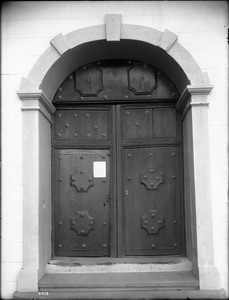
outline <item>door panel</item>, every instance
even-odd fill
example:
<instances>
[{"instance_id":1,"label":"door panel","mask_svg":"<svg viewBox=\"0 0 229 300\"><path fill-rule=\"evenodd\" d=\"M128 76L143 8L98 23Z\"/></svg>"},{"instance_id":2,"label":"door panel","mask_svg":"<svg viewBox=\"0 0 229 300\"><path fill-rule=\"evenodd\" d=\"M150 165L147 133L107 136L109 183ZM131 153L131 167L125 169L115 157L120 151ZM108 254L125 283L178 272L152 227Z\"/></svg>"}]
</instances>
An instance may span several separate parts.
<instances>
[{"instance_id":1,"label":"door panel","mask_svg":"<svg viewBox=\"0 0 229 300\"><path fill-rule=\"evenodd\" d=\"M152 109L142 108L136 108L124 107L122 111L123 133L123 139L125 140L140 139L147 139L151 138L152 134L151 132L152 126Z\"/></svg>"},{"instance_id":2,"label":"door panel","mask_svg":"<svg viewBox=\"0 0 229 300\"><path fill-rule=\"evenodd\" d=\"M155 148L124 149L125 174L124 183L125 192L124 201L126 232L125 231L126 251L126 255L155 255L176 254L181 253L181 227L180 204L180 181L179 158L180 156L178 147L173 147Z\"/></svg>"},{"instance_id":3,"label":"door panel","mask_svg":"<svg viewBox=\"0 0 229 300\"><path fill-rule=\"evenodd\" d=\"M108 140L109 136L109 112L108 107L105 106L104 109L90 110L92 109L80 109L64 110L60 109L55 115L54 120L55 127L54 132L54 136L55 140L60 141L69 140L77 142L80 141L103 140Z\"/></svg>"},{"instance_id":4,"label":"door panel","mask_svg":"<svg viewBox=\"0 0 229 300\"><path fill-rule=\"evenodd\" d=\"M55 249L56 255L65 256L109 256L109 202L110 180L109 150L81 150L73 149L69 150L63 149L61 150L55 150L55 188L54 192L55 196Z\"/></svg>"}]
</instances>

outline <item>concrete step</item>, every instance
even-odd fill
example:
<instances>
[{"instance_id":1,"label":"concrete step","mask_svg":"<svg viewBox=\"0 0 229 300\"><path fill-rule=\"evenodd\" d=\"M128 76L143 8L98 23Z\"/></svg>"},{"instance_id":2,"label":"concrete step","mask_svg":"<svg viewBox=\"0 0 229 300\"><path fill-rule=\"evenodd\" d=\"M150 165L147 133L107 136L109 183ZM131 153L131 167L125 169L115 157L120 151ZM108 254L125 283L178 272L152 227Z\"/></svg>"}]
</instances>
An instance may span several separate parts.
<instances>
[{"instance_id":1,"label":"concrete step","mask_svg":"<svg viewBox=\"0 0 229 300\"><path fill-rule=\"evenodd\" d=\"M72 291L90 291L107 290L112 291L132 289L139 290L168 289L177 289L181 288L192 289L197 289L199 285L198 281L190 271L188 272L147 272L107 273L61 273L57 274L47 273L39 282L39 291L66 291L64 290Z\"/></svg>"},{"instance_id":2,"label":"concrete step","mask_svg":"<svg viewBox=\"0 0 229 300\"><path fill-rule=\"evenodd\" d=\"M36 293L22 292L16 292L14 295L14 299L29 299L34 300L51 299L55 300L74 299L95 299L99 300L105 299L109 300L116 299L136 299L140 300L143 299L147 300L154 299L226 299L226 295L224 290L200 291L202 290L170 290L162 291L164 290L156 291L137 291L133 290L131 291L120 291L110 292L106 291L80 292L71 292L67 291L65 292L61 291L51 292L40 292Z\"/></svg>"}]
</instances>

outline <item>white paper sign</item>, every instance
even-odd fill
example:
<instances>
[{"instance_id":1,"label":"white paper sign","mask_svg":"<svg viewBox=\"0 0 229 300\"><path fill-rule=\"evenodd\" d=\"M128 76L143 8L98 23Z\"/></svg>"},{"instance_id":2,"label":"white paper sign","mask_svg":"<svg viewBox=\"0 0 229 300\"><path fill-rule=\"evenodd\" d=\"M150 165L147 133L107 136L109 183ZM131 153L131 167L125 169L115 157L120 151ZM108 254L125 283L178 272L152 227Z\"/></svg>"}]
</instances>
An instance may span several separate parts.
<instances>
[{"instance_id":1,"label":"white paper sign","mask_svg":"<svg viewBox=\"0 0 229 300\"><path fill-rule=\"evenodd\" d=\"M104 177L102 178L106 177L106 162L102 161L95 161L97 162L93 162L93 174L94 178L99 178Z\"/></svg>"}]
</instances>

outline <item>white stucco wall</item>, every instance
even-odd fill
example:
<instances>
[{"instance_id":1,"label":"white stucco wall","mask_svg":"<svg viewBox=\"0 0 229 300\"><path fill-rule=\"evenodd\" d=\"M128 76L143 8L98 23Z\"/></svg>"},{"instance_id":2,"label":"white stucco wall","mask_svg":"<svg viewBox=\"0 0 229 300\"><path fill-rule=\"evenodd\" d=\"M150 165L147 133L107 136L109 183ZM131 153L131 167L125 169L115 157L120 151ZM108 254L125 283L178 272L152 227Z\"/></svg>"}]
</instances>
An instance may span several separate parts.
<instances>
[{"instance_id":1,"label":"white stucco wall","mask_svg":"<svg viewBox=\"0 0 229 300\"><path fill-rule=\"evenodd\" d=\"M12 294L17 288L16 282L18 273L22 265L22 245L23 241L22 228L22 190L23 186L22 165L22 120L21 103L16 93L19 89L22 76L26 76L39 57L48 47L52 38L60 33L64 35L79 28L105 23L105 14L122 14L122 23L134 24L146 26L163 31L168 29L178 35L178 40L192 55L203 71L207 71L214 88L209 97L209 123L211 188L213 215L214 248L216 265L221 275L222 283L222 288L227 289L228 277L228 234L228 197L227 193L228 183L228 67L228 47L227 40L228 14L227 1L141 1L96 2L60 1L34 2L8 1L2 6L2 139L3 143L2 150L2 280L2 298L12 298Z\"/></svg>"}]
</instances>

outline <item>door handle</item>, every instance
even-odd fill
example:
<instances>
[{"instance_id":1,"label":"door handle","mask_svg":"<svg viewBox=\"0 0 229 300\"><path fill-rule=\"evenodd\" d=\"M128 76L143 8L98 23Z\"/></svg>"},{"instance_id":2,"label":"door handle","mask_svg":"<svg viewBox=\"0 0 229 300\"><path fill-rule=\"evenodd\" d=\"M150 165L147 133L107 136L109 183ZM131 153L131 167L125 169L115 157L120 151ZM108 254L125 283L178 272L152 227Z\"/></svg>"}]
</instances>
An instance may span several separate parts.
<instances>
[{"instance_id":1,"label":"door handle","mask_svg":"<svg viewBox=\"0 0 229 300\"><path fill-rule=\"evenodd\" d=\"M106 197L106 202L109 203L110 199L110 194L111 193L107 192Z\"/></svg>"}]
</instances>

